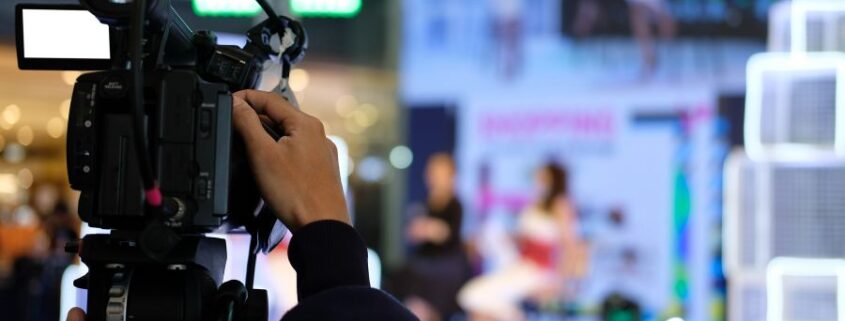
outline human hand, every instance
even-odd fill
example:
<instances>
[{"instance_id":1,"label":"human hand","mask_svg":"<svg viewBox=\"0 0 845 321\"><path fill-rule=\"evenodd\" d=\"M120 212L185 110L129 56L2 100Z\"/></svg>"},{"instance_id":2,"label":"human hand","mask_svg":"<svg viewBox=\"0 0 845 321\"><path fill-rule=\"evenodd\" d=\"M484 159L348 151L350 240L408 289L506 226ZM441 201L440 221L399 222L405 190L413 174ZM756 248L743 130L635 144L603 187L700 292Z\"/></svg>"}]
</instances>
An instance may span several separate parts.
<instances>
[{"instance_id":1,"label":"human hand","mask_svg":"<svg viewBox=\"0 0 845 321\"><path fill-rule=\"evenodd\" d=\"M427 233L430 241L436 244L442 244L446 242L450 236L450 232L448 224L444 221L439 219L428 219L427 226Z\"/></svg>"},{"instance_id":2,"label":"human hand","mask_svg":"<svg viewBox=\"0 0 845 321\"><path fill-rule=\"evenodd\" d=\"M79 308L72 308L68 313L66 321L85 321L85 314L83 310Z\"/></svg>"},{"instance_id":3,"label":"human hand","mask_svg":"<svg viewBox=\"0 0 845 321\"><path fill-rule=\"evenodd\" d=\"M412 220L408 226L406 233L408 238L410 242L416 244L424 242L427 240L427 232L426 225L423 218L417 217Z\"/></svg>"},{"instance_id":4,"label":"human hand","mask_svg":"<svg viewBox=\"0 0 845 321\"><path fill-rule=\"evenodd\" d=\"M253 90L245 90L233 94L233 119L236 130L243 136L257 183L264 199L293 233L301 227L316 221L333 220L350 223L346 202L342 189L336 147L326 136L322 122L316 118L296 109L282 97L272 93ZM262 127L261 118L269 119L274 126L284 130L284 136L276 142Z\"/></svg>"},{"instance_id":5,"label":"human hand","mask_svg":"<svg viewBox=\"0 0 845 321\"><path fill-rule=\"evenodd\" d=\"M424 217L419 217L414 219L413 219L408 228L408 236L411 241L415 243L430 242L437 244L441 244L445 242L450 235L449 227L447 223L439 219Z\"/></svg>"}]
</instances>

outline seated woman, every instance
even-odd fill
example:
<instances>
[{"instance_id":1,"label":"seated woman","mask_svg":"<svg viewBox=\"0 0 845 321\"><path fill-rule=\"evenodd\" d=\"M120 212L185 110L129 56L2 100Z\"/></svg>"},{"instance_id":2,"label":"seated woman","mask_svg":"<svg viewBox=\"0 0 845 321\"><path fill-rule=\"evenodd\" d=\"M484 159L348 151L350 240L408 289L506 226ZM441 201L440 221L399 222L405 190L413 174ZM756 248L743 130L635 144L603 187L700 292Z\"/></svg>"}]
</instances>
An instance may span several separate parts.
<instances>
[{"instance_id":1,"label":"seated woman","mask_svg":"<svg viewBox=\"0 0 845 321\"><path fill-rule=\"evenodd\" d=\"M460 306L470 314L470 320L505 320L509 321L524 320L520 305L528 299L552 300L560 296L562 287L573 266L579 264L575 256L579 254L575 212L572 204L568 197L567 172L563 167L550 163L539 170L536 176L537 182L542 192L541 199L524 210L519 218L516 237L519 248L519 257L513 264L471 280L460 292L458 298Z\"/></svg>"},{"instance_id":2,"label":"seated woman","mask_svg":"<svg viewBox=\"0 0 845 321\"><path fill-rule=\"evenodd\" d=\"M395 275L392 291L421 321L430 321L447 320L460 310L455 299L457 293L469 277L470 269L461 238L462 214L462 207L455 194L454 188L455 167L453 159L448 154L435 154L428 161L425 178L429 193L427 203L418 215L411 220L406 232L407 238L414 247L405 266Z\"/></svg>"}]
</instances>

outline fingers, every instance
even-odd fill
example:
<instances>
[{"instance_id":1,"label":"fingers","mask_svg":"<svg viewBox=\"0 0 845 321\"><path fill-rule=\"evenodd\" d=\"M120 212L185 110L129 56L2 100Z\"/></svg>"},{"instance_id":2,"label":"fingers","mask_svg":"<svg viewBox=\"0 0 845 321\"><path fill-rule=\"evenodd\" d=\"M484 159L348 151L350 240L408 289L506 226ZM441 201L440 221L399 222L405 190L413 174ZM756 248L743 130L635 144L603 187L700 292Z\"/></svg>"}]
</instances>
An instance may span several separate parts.
<instances>
[{"instance_id":1,"label":"fingers","mask_svg":"<svg viewBox=\"0 0 845 321\"><path fill-rule=\"evenodd\" d=\"M258 115L262 123L272 125L276 123L268 117L269 116L263 115Z\"/></svg>"},{"instance_id":2,"label":"fingers","mask_svg":"<svg viewBox=\"0 0 845 321\"><path fill-rule=\"evenodd\" d=\"M262 126L258 114L243 100L237 96L233 96L233 123L236 129L241 135L251 153L268 148L275 143L270 135L267 134Z\"/></svg>"},{"instance_id":3,"label":"fingers","mask_svg":"<svg viewBox=\"0 0 845 321\"><path fill-rule=\"evenodd\" d=\"M84 311L79 308L72 308L68 313L67 317L67 321L85 321L85 316Z\"/></svg>"},{"instance_id":4,"label":"fingers","mask_svg":"<svg viewBox=\"0 0 845 321\"><path fill-rule=\"evenodd\" d=\"M275 123L283 126L286 131L290 131L296 127L299 119L303 115L284 99L280 96L273 93L254 90L243 90L233 94L233 96L242 99L258 113L267 116Z\"/></svg>"}]
</instances>

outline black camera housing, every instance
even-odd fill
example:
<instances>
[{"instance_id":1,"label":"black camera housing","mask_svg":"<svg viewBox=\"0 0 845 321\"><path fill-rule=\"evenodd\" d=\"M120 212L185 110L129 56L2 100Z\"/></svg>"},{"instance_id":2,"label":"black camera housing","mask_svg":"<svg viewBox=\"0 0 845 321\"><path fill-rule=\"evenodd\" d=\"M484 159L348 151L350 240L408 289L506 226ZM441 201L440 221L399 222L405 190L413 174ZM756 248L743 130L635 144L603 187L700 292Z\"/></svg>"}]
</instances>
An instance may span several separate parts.
<instances>
[{"instance_id":1,"label":"black camera housing","mask_svg":"<svg viewBox=\"0 0 845 321\"><path fill-rule=\"evenodd\" d=\"M196 72L188 70L150 71L145 74L145 122L148 127L149 152L163 195L179 200L182 212L170 219L168 225L180 232L207 232L219 227L229 211L228 204L230 159L232 139L232 98L226 84L205 82ZM130 73L123 71L105 71L86 74L79 77L74 87L70 112L67 141L67 161L70 185L81 192L79 207L81 218L92 226L109 229L142 230L150 219L144 207L144 197L135 152L128 90Z\"/></svg>"},{"instance_id":2,"label":"black camera housing","mask_svg":"<svg viewBox=\"0 0 845 321\"><path fill-rule=\"evenodd\" d=\"M216 35L207 31L193 32L169 4L168 0L150 0L147 4L147 21L144 28L143 65L144 93L143 122L148 158L164 199L165 214L147 209L138 160L131 96L132 72L126 69L129 48L128 37L132 2L120 4L99 0L81 0L82 6L17 5L18 34L21 35L21 9L87 9L110 28L111 56L109 70L85 74L78 78L73 90L67 137L67 164L71 187L80 191L80 215L82 220L97 228L141 231L154 220L163 218L166 225L178 233L205 233L223 226L228 229L244 226L252 233L260 235L263 250L267 251L281 240L274 214L262 204L241 137L232 131L232 91L257 87L264 63L275 53L267 45L272 34L291 30L301 35L289 50L300 60L306 47L304 31L298 23L284 17L286 28L272 27L266 22L249 30L246 48L216 44ZM66 59L32 60L19 55L19 61L35 70L59 64L69 69L92 66ZM278 129L264 126L269 136L279 140ZM285 60L286 72L294 61ZM229 189L231 184L238 184L238 189Z\"/></svg>"}]
</instances>

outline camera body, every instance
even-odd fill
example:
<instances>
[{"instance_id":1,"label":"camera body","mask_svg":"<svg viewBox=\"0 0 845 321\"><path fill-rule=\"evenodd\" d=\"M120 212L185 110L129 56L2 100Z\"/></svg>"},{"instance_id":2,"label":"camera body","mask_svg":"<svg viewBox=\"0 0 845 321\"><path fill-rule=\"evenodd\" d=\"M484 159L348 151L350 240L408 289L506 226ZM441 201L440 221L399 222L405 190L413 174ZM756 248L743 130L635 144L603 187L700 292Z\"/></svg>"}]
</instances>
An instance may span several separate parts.
<instances>
[{"instance_id":1,"label":"camera body","mask_svg":"<svg viewBox=\"0 0 845 321\"><path fill-rule=\"evenodd\" d=\"M122 5L106 1L82 0L84 6L111 27L111 70L85 74L78 78L73 90L67 138L67 164L71 187L80 191L80 217L94 227L122 230L143 230L155 219L163 219L168 227L179 233L207 233L228 222L228 228L243 226L254 229L255 214L265 212L249 167L241 139L232 129L232 91L255 88L261 80L262 66L270 60L269 37L274 31L261 25L251 30L250 40L245 48L217 44L213 33L205 31L193 33L166 0L148 2L143 47L143 85L142 140L137 140L132 105L133 74L126 69L129 29L126 25L132 3ZM163 197L163 213L149 210L145 205L145 191L138 162L141 157L147 157ZM139 155L135 144L146 140L146 155ZM278 139L280 134L266 126L268 134ZM229 190L230 183L240 184L239 190Z\"/></svg>"},{"instance_id":2,"label":"camera body","mask_svg":"<svg viewBox=\"0 0 845 321\"><path fill-rule=\"evenodd\" d=\"M205 82L194 70L156 70L145 73L144 93L148 96L144 122L148 127L149 154L158 177L162 194L177 202L177 213L168 218L167 225L180 232L208 232L219 227L229 212L228 203L231 147L232 141L232 98L226 84ZM67 141L67 160L69 179L72 188L81 191L79 210L81 218L92 226L109 229L140 230L147 226L150 217L144 206L144 194L135 153L129 97L129 74L125 71L104 71L80 75L74 87L70 111ZM252 175L247 172L239 175Z\"/></svg>"}]
</instances>

